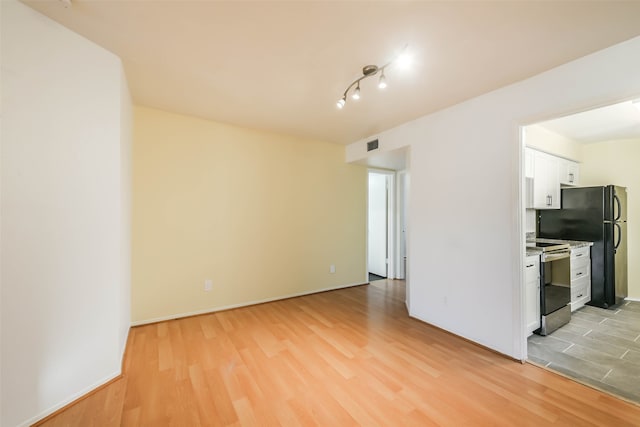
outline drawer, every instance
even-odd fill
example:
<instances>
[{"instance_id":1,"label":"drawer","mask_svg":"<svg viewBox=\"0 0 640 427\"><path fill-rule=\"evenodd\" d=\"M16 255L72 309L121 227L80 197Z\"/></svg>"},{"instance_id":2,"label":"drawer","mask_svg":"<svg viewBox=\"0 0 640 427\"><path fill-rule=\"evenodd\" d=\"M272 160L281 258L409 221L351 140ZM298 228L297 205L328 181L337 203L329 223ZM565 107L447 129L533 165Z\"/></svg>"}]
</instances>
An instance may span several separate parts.
<instances>
[{"instance_id":1,"label":"drawer","mask_svg":"<svg viewBox=\"0 0 640 427\"><path fill-rule=\"evenodd\" d=\"M590 295L590 277L584 277L579 279L572 281L571 286L571 301L575 301L583 298Z\"/></svg>"},{"instance_id":2,"label":"drawer","mask_svg":"<svg viewBox=\"0 0 640 427\"><path fill-rule=\"evenodd\" d=\"M571 256L573 262L573 259L584 258L590 258L590 246L585 246L587 247L583 247L571 250Z\"/></svg>"},{"instance_id":3,"label":"drawer","mask_svg":"<svg viewBox=\"0 0 640 427\"><path fill-rule=\"evenodd\" d=\"M588 266L590 263L590 257L580 257L576 258L571 258L570 263L570 267L572 271L576 270L585 266Z\"/></svg>"},{"instance_id":4,"label":"drawer","mask_svg":"<svg viewBox=\"0 0 640 427\"><path fill-rule=\"evenodd\" d=\"M578 267L578 266L574 267L573 263L571 266L571 279L572 283L575 280L589 277L590 270L590 266L588 263L582 265Z\"/></svg>"}]
</instances>

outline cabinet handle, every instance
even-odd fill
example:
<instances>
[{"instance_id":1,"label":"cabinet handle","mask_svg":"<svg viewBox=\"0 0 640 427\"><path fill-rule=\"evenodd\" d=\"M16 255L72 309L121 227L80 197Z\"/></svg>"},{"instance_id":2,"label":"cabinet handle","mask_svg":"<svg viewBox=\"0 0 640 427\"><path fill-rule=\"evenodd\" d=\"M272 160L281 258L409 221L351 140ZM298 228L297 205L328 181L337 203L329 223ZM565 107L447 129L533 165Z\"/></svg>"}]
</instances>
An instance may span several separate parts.
<instances>
[{"instance_id":1,"label":"cabinet handle","mask_svg":"<svg viewBox=\"0 0 640 427\"><path fill-rule=\"evenodd\" d=\"M571 173L569 175L569 182L573 183L574 179L574 175L575 174Z\"/></svg>"},{"instance_id":2,"label":"cabinet handle","mask_svg":"<svg viewBox=\"0 0 640 427\"><path fill-rule=\"evenodd\" d=\"M534 264L530 264L532 265L527 265L526 268L529 268L534 266Z\"/></svg>"},{"instance_id":3,"label":"cabinet handle","mask_svg":"<svg viewBox=\"0 0 640 427\"><path fill-rule=\"evenodd\" d=\"M576 297L579 298L580 298L584 295L580 294Z\"/></svg>"},{"instance_id":4,"label":"cabinet handle","mask_svg":"<svg viewBox=\"0 0 640 427\"><path fill-rule=\"evenodd\" d=\"M579 257L583 256L585 254L579 253L581 254L577 254L576 257L576 258Z\"/></svg>"},{"instance_id":5,"label":"cabinet handle","mask_svg":"<svg viewBox=\"0 0 640 427\"><path fill-rule=\"evenodd\" d=\"M578 275L576 276L580 276L584 273L580 272L576 274Z\"/></svg>"}]
</instances>

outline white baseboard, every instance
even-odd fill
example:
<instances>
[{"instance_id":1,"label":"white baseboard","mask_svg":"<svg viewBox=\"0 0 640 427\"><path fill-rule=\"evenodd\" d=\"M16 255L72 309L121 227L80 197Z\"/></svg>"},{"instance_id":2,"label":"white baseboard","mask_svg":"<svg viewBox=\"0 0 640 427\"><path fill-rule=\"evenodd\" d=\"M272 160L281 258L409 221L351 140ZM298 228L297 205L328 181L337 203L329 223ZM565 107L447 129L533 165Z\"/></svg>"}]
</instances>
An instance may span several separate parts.
<instances>
[{"instance_id":1,"label":"white baseboard","mask_svg":"<svg viewBox=\"0 0 640 427\"><path fill-rule=\"evenodd\" d=\"M291 298L319 293L329 291L368 284L368 282L364 282L360 283L354 283L319 289L269 298L260 300L256 300L235 304L219 307L211 308L189 312L173 314L145 320L135 321L131 323L132 327L137 326L171 320L198 315L213 313L226 310L270 302Z\"/></svg>"},{"instance_id":2,"label":"white baseboard","mask_svg":"<svg viewBox=\"0 0 640 427\"><path fill-rule=\"evenodd\" d=\"M120 376L122 372L118 371L93 384L70 396L68 398L61 402L33 417L23 422L15 427L28 427L50 415L101 386Z\"/></svg>"},{"instance_id":3,"label":"white baseboard","mask_svg":"<svg viewBox=\"0 0 640 427\"><path fill-rule=\"evenodd\" d=\"M640 302L640 298L635 298L627 297L623 300L628 301Z\"/></svg>"}]
</instances>

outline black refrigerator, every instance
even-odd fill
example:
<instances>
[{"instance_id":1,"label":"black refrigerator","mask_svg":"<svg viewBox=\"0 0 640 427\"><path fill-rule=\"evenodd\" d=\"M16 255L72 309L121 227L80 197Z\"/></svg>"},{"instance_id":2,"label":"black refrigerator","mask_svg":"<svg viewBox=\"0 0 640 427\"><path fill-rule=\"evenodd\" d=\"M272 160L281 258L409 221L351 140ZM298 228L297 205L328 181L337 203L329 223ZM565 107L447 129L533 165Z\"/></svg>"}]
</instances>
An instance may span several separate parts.
<instances>
[{"instance_id":1,"label":"black refrigerator","mask_svg":"<svg viewBox=\"0 0 640 427\"><path fill-rule=\"evenodd\" d=\"M561 190L561 210L538 210L538 237L571 240L590 241L594 243L591 249L591 300L590 305L607 308L617 305L627 296L627 193L626 188L612 185L605 186L574 188L565 188Z\"/></svg>"}]
</instances>

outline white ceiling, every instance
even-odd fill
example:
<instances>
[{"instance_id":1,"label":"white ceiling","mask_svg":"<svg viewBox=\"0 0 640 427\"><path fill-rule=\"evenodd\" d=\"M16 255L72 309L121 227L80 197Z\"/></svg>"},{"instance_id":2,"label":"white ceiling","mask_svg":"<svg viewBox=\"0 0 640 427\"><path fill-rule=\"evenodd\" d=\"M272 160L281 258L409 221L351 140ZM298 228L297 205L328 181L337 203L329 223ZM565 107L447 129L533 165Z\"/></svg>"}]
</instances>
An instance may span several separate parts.
<instances>
[{"instance_id":1,"label":"white ceiling","mask_svg":"<svg viewBox=\"0 0 640 427\"><path fill-rule=\"evenodd\" d=\"M521 2L385 1L358 2L344 1L254 1L102 1L72 0L72 7L65 8L62 1L23 0L27 4L121 57L135 103L252 128L284 133L345 144L525 78L640 34L640 2L546 1ZM414 68L406 73L390 68L386 76L390 87L381 92L371 78L362 83L362 99L338 110L335 104L348 84L360 75L363 65L384 63L407 43L414 58Z\"/></svg>"},{"instance_id":2,"label":"white ceiling","mask_svg":"<svg viewBox=\"0 0 640 427\"><path fill-rule=\"evenodd\" d=\"M640 139L640 110L630 101L620 103L540 123L539 125L555 133L581 143L591 143L623 139Z\"/></svg>"}]
</instances>

